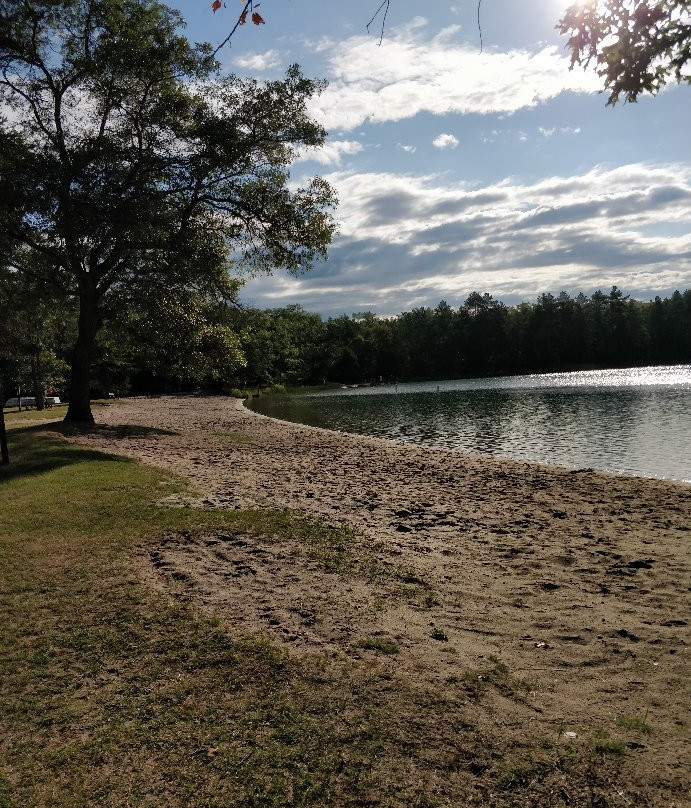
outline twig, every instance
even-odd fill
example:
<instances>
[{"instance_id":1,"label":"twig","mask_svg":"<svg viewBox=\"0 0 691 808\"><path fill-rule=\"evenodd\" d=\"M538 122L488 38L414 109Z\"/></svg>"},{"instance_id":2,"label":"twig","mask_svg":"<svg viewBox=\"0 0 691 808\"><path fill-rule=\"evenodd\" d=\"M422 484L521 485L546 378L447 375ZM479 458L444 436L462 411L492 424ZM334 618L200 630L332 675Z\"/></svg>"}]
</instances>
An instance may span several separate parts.
<instances>
[{"instance_id":1,"label":"twig","mask_svg":"<svg viewBox=\"0 0 691 808\"><path fill-rule=\"evenodd\" d=\"M626 798L623 791L619 788L615 786L613 788L615 793L627 804L630 805L631 801Z\"/></svg>"},{"instance_id":2,"label":"twig","mask_svg":"<svg viewBox=\"0 0 691 808\"><path fill-rule=\"evenodd\" d=\"M477 20L480 39L480 54L483 50L483 42L480 15L482 0L478 0L477 13Z\"/></svg>"},{"instance_id":3,"label":"twig","mask_svg":"<svg viewBox=\"0 0 691 808\"><path fill-rule=\"evenodd\" d=\"M228 43L241 23L241 20L246 19L246 15L254 0L247 0L243 9L235 25L229 34L217 47L212 53L212 57L215 57L218 52Z\"/></svg>"},{"instance_id":4,"label":"twig","mask_svg":"<svg viewBox=\"0 0 691 808\"><path fill-rule=\"evenodd\" d=\"M518 667L514 669L517 671L554 671L556 668L548 667ZM560 669L558 666L556 669ZM560 668L563 669L565 668Z\"/></svg>"},{"instance_id":5,"label":"twig","mask_svg":"<svg viewBox=\"0 0 691 808\"><path fill-rule=\"evenodd\" d=\"M382 44L385 27L386 20L390 4L390 0L383 0L382 2L373 16L367 24L366 27L367 32L369 33L369 27L379 14L384 7L384 12L381 29L380 38L378 45Z\"/></svg>"}]
</instances>

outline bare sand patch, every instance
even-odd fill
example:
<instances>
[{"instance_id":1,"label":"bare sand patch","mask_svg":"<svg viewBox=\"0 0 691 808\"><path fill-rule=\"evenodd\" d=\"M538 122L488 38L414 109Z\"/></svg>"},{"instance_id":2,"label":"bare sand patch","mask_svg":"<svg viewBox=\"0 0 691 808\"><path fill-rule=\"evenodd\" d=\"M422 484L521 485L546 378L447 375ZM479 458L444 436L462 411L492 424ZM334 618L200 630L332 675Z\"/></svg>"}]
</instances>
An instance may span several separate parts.
<instances>
[{"instance_id":1,"label":"bare sand patch","mask_svg":"<svg viewBox=\"0 0 691 808\"><path fill-rule=\"evenodd\" d=\"M104 430L78 439L105 450L127 454L187 476L198 493L197 507L239 509L289 509L354 531L352 557L368 559L334 571L303 548L267 536L261 540L235 533L171 534L141 552L142 573L151 585L219 617L230 632L263 632L301 653L318 651L361 662L373 654L390 668L392 676L422 692L428 686L456 692L461 704L488 686L493 695L483 708L494 733L525 739L548 738L558 744L610 745L622 758L617 782L634 789L610 804L625 804L634 793L651 805L687 805L688 679L689 531L691 527L691 489L688 485L536 465L420 448L281 422L251 413L227 397L130 399L126 409L113 406L98 414L105 425L128 424L173 432Z\"/></svg>"}]
</instances>

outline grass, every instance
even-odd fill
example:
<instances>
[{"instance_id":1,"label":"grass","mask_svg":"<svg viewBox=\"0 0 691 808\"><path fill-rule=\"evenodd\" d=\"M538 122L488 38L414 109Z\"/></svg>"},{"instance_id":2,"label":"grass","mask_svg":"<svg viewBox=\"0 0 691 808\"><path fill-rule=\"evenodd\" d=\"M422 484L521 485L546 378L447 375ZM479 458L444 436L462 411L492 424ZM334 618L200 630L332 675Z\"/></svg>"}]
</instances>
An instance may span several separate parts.
<instances>
[{"instance_id":1,"label":"grass","mask_svg":"<svg viewBox=\"0 0 691 808\"><path fill-rule=\"evenodd\" d=\"M423 603L428 608L433 608L439 606L441 602L437 594L432 591L429 591L424 594Z\"/></svg>"},{"instance_id":2,"label":"grass","mask_svg":"<svg viewBox=\"0 0 691 808\"><path fill-rule=\"evenodd\" d=\"M601 728L597 728L594 733L595 737L592 743L592 748L597 754L604 755L612 755L621 756L626 754L626 744L622 741L618 739L614 739L610 738L609 733Z\"/></svg>"},{"instance_id":3,"label":"grass","mask_svg":"<svg viewBox=\"0 0 691 808\"><path fill-rule=\"evenodd\" d=\"M35 409L23 409L20 411L15 407L3 409L6 424L8 428L14 428L19 426L30 425L35 421L48 421L50 420L61 421L64 417L67 411L68 403L61 403L40 411ZM98 399L91 402L92 409L97 412L99 408L110 406L114 401L106 399ZM126 400L117 399L117 404L127 404Z\"/></svg>"},{"instance_id":4,"label":"grass","mask_svg":"<svg viewBox=\"0 0 691 808\"><path fill-rule=\"evenodd\" d=\"M329 526L315 518L304 516L295 512L283 511L288 530L297 540L297 547L304 558L316 563L324 570L346 576L363 578L370 581L377 581L392 575L381 563L379 559L380 544L366 541L357 531L345 526Z\"/></svg>"},{"instance_id":5,"label":"grass","mask_svg":"<svg viewBox=\"0 0 691 808\"><path fill-rule=\"evenodd\" d=\"M469 672L456 688L442 682L438 687L394 673L404 652L390 637L364 637L361 646L376 652L361 662L348 662L333 655L292 652L262 635L244 635L241 627L225 627L213 613L196 611L187 603L159 595L142 583L132 560L167 532L221 530L296 543L306 562L349 576L396 576L381 569L375 550L346 528L331 527L288 511L222 511L155 506L162 497L186 492L181 481L129 460L65 443L59 434L29 425L11 432L12 465L0 468L0 806L4 808L109 806L281 808L440 806L473 804L542 805L567 777L573 805L610 792L612 756L589 748L592 760L527 746L516 759L514 738L488 733L486 714L492 692L519 699L525 687L497 658L489 658L486 670ZM468 688L483 692L483 700L468 700Z\"/></svg>"},{"instance_id":6,"label":"grass","mask_svg":"<svg viewBox=\"0 0 691 808\"><path fill-rule=\"evenodd\" d=\"M398 645L393 639L384 637L367 637L361 639L358 644L358 646L366 650L373 650L388 655L398 654L400 649Z\"/></svg>"},{"instance_id":7,"label":"grass","mask_svg":"<svg viewBox=\"0 0 691 808\"><path fill-rule=\"evenodd\" d=\"M624 729L637 732L648 735L652 734L653 730L651 726L646 722L645 717L641 718L634 716L621 715L616 718L616 725Z\"/></svg>"},{"instance_id":8,"label":"grass","mask_svg":"<svg viewBox=\"0 0 691 808\"><path fill-rule=\"evenodd\" d=\"M481 670L470 670L465 672L462 678L462 683L467 693L474 698L478 698L490 687L502 695L519 701L523 700L531 688L530 683L521 678L512 675L507 665L494 655L488 655L489 665Z\"/></svg>"},{"instance_id":9,"label":"grass","mask_svg":"<svg viewBox=\"0 0 691 808\"><path fill-rule=\"evenodd\" d=\"M37 420L61 420L64 416L67 410L67 405L60 404L40 411L33 409L19 411L17 408L4 408L4 414L6 425L10 427L27 424Z\"/></svg>"},{"instance_id":10,"label":"grass","mask_svg":"<svg viewBox=\"0 0 691 808\"><path fill-rule=\"evenodd\" d=\"M126 550L171 528L197 529L219 525L275 531L295 527L295 520L283 514L232 514L156 508L154 499L181 490L179 483L128 461L71 446L30 428L12 435L14 465L1 475L0 554L3 630L1 650L4 742L0 805L174 804L255 805L319 804L330 801L337 743L324 737L341 730L332 725L330 698L349 699L341 690L341 671L335 675L321 659L299 661L261 636L230 640L212 619L199 619L183 604L171 604L144 590L128 565ZM352 763L342 768L343 782L360 778L359 768L378 739L368 709L357 711L346 730ZM315 537L315 525L308 525L303 533ZM315 697L315 680L324 685Z\"/></svg>"},{"instance_id":11,"label":"grass","mask_svg":"<svg viewBox=\"0 0 691 808\"><path fill-rule=\"evenodd\" d=\"M184 489L180 482L127 460L70 445L34 426L11 434L13 464L0 472L0 699L0 806L179 805L290 806L360 804L364 794L378 789L374 764L388 740L387 722L368 683L377 679L376 664L359 671L321 656L295 656L262 636L229 637L213 616L201 617L185 605L155 595L141 584L130 563L132 550L169 530L218 528L269 535L287 531L321 559L350 568L354 562L343 548L344 533L285 512L228 512L155 507L154 501ZM393 804L384 787L381 804Z\"/></svg>"}]
</instances>

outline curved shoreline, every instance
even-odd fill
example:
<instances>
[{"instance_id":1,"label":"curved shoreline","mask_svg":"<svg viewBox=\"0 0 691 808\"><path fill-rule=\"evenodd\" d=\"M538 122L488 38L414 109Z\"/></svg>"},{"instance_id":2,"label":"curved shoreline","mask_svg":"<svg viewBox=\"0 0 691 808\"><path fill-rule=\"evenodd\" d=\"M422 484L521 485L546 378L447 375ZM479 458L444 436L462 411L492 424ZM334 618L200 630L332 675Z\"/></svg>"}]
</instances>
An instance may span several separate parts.
<instances>
[{"instance_id":1,"label":"curved shoreline","mask_svg":"<svg viewBox=\"0 0 691 808\"><path fill-rule=\"evenodd\" d=\"M318 427L304 421L282 418L280 414L268 414L253 408L248 400L243 403L244 409L256 415L271 418L289 424L319 428L358 438L373 438L410 446L424 447L433 451L450 452L480 458L490 458L502 461L533 464L571 471L591 471L619 476L661 480L667 482L691 485L690 469L679 467L679 458L676 458L676 465L672 464L672 472L680 476L669 476L669 470L658 473L650 467L646 472L645 463L642 469L606 468L599 464L603 462L603 457L580 458L580 462L572 463L563 462L561 457L546 458L522 456L521 451L511 454L511 445L508 453L499 454L479 448L468 448L461 446L434 444L427 443L424 438L419 440L394 437L368 432L349 431L335 427ZM564 457L568 454L568 447L562 447ZM666 469L671 468L668 457Z\"/></svg>"},{"instance_id":2,"label":"curved shoreline","mask_svg":"<svg viewBox=\"0 0 691 808\"><path fill-rule=\"evenodd\" d=\"M586 735L590 726L616 729L616 716L654 715L655 736L626 763L633 777L657 782L655 794L682 793L684 744L677 719L687 713L683 687L689 676L687 622L691 491L685 483L569 469L434 449L300 425L256 413L225 397L133 399L98 412L105 426L129 425L167 431L97 429L76 439L101 449L128 455L186 476L200 495L192 504L203 507L289 509L330 524L354 529L353 540L385 573L370 581L355 575L340 576L296 560L292 550L276 546L270 536L259 547L243 543L219 557L192 537L184 547L168 548L170 565L198 583L185 589L183 595L249 631L266 633L298 650L321 651L362 659L361 636L390 636L401 650L389 663L396 675L421 684L443 681L456 670L481 669L488 659L500 659L512 673L530 678L531 692L496 720L558 736L561 726ZM174 594L181 590L149 569L148 581ZM254 572L228 579L228 563ZM435 630L449 642L429 639Z\"/></svg>"}]
</instances>

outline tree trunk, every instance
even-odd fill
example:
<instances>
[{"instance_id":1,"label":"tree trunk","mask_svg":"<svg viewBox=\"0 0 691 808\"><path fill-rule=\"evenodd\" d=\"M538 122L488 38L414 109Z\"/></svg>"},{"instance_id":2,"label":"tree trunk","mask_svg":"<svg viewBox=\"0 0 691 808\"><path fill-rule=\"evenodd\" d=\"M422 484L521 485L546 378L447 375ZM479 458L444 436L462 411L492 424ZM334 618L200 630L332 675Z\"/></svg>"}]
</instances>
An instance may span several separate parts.
<instances>
[{"instance_id":1,"label":"tree trunk","mask_svg":"<svg viewBox=\"0 0 691 808\"><path fill-rule=\"evenodd\" d=\"M41 374L40 349L36 349L33 354L31 361L31 367L33 390L35 401L35 407L38 412L45 408L45 391Z\"/></svg>"},{"instance_id":2,"label":"tree trunk","mask_svg":"<svg viewBox=\"0 0 691 808\"><path fill-rule=\"evenodd\" d=\"M0 465L5 465L9 464L9 454L4 414L4 395L1 382L0 384Z\"/></svg>"},{"instance_id":3,"label":"tree trunk","mask_svg":"<svg viewBox=\"0 0 691 808\"><path fill-rule=\"evenodd\" d=\"M78 335L73 354L68 389L69 406L64 421L71 422L93 424L94 420L90 404L90 390L91 370L95 349L95 341L99 326L98 296L89 278L80 281L80 307L78 325Z\"/></svg>"}]
</instances>

